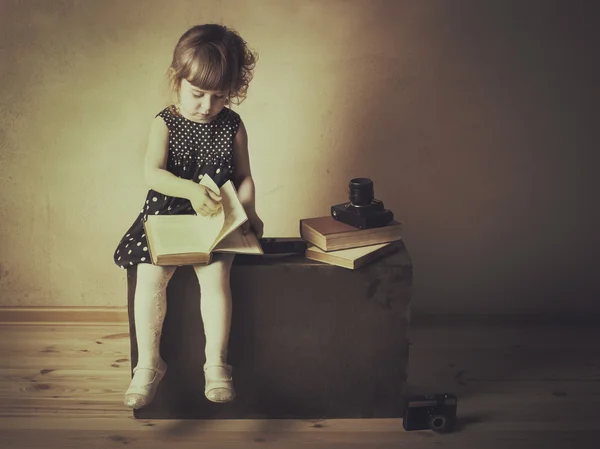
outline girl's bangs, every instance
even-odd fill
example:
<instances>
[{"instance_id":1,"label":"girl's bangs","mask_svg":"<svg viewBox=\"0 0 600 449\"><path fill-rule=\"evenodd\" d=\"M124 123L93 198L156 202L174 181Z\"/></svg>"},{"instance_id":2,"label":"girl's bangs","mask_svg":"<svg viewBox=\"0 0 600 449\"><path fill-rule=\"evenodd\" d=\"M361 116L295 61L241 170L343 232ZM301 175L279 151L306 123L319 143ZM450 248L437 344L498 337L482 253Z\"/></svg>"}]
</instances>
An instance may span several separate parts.
<instances>
[{"instance_id":1,"label":"girl's bangs","mask_svg":"<svg viewBox=\"0 0 600 449\"><path fill-rule=\"evenodd\" d=\"M193 85L200 89L210 91L224 91L228 92L231 88L232 72L225 59L216 48L211 51L204 51L203 54L195 54L187 68L185 79Z\"/></svg>"}]
</instances>

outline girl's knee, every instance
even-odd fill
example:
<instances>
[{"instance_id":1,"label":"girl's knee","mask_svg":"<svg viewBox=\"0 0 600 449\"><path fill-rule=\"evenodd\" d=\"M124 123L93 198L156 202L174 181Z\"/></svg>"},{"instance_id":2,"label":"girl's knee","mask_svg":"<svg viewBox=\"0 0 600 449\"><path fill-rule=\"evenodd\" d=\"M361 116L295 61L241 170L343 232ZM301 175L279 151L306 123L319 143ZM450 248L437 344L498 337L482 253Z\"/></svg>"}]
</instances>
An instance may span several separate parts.
<instances>
[{"instance_id":1,"label":"girl's knee","mask_svg":"<svg viewBox=\"0 0 600 449\"><path fill-rule=\"evenodd\" d=\"M168 283L175 271L176 267L164 266L159 266L148 264L139 264L137 268L136 287L155 289L165 287Z\"/></svg>"},{"instance_id":2,"label":"girl's knee","mask_svg":"<svg viewBox=\"0 0 600 449\"><path fill-rule=\"evenodd\" d=\"M231 268L233 261L233 254L220 254L215 255L211 263L207 265L194 265L194 270L201 285L207 286L210 285L219 285L226 281L228 282Z\"/></svg>"}]
</instances>

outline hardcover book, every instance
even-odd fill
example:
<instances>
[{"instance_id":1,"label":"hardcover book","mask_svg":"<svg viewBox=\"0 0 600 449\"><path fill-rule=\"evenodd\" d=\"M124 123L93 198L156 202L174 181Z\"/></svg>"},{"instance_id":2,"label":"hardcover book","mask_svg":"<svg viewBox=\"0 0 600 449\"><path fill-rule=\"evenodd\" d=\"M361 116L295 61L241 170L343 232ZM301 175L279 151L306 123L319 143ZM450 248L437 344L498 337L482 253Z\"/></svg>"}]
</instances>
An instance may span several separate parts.
<instances>
[{"instance_id":1,"label":"hardcover book","mask_svg":"<svg viewBox=\"0 0 600 449\"><path fill-rule=\"evenodd\" d=\"M379 258L396 250L399 245L395 242L389 242L380 244L365 246L354 248L330 251L327 252L315 246L309 246L306 251L305 257L308 259L322 262L353 270Z\"/></svg>"},{"instance_id":2,"label":"hardcover book","mask_svg":"<svg viewBox=\"0 0 600 449\"><path fill-rule=\"evenodd\" d=\"M386 225L381 227L366 229L360 229L336 220L330 216L319 217L303 219L300 220L300 234L302 239L326 252L331 251L367 246L401 240L401 225L398 221L394 220Z\"/></svg>"}]
</instances>

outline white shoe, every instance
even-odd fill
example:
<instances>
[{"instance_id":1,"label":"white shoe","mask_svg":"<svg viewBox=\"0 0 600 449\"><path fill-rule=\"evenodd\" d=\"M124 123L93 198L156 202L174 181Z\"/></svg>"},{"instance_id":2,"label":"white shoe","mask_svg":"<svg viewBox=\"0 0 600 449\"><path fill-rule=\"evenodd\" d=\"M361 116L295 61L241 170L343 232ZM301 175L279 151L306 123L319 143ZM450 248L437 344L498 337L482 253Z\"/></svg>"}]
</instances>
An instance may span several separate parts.
<instances>
[{"instance_id":1,"label":"white shoe","mask_svg":"<svg viewBox=\"0 0 600 449\"><path fill-rule=\"evenodd\" d=\"M124 403L127 407L134 409L142 408L150 404L154 398L158 386L165 374L167 369L167 366L165 362L161 360L159 366L160 367L154 367L136 366L133 370L133 377L130 383L128 390L126 391ZM152 371L154 375L151 381L144 385L137 384L135 374L140 370L147 370Z\"/></svg>"},{"instance_id":2,"label":"white shoe","mask_svg":"<svg viewBox=\"0 0 600 449\"><path fill-rule=\"evenodd\" d=\"M206 398L215 403L224 403L232 401L235 397L235 392L231 373L232 371L232 366L227 364L223 364L221 365L205 365L204 369L205 381L205 394Z\"/></svg>"}]
</instances>

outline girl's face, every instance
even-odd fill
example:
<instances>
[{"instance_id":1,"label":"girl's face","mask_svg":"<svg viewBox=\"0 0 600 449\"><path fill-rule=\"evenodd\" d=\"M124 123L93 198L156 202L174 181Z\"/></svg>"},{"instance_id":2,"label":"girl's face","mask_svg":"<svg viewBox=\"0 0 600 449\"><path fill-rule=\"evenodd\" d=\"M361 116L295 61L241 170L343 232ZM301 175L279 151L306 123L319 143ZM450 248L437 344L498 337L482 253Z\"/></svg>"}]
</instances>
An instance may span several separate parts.
<instances>
[{"instance_id":1,"label":"girl's face","mask_svg":"<svg viewBox=\"0 0 600 449\"><path fill-rule=\"evenodd\" d=\"M186 118L193 121L203 123L207 123L213 120L219 113L227 103L227 96L228 92L220 91L206 91L198 88L184 79L181 83L179 94L179 108L182 115Z\"/></svg>"}]
</instances>

